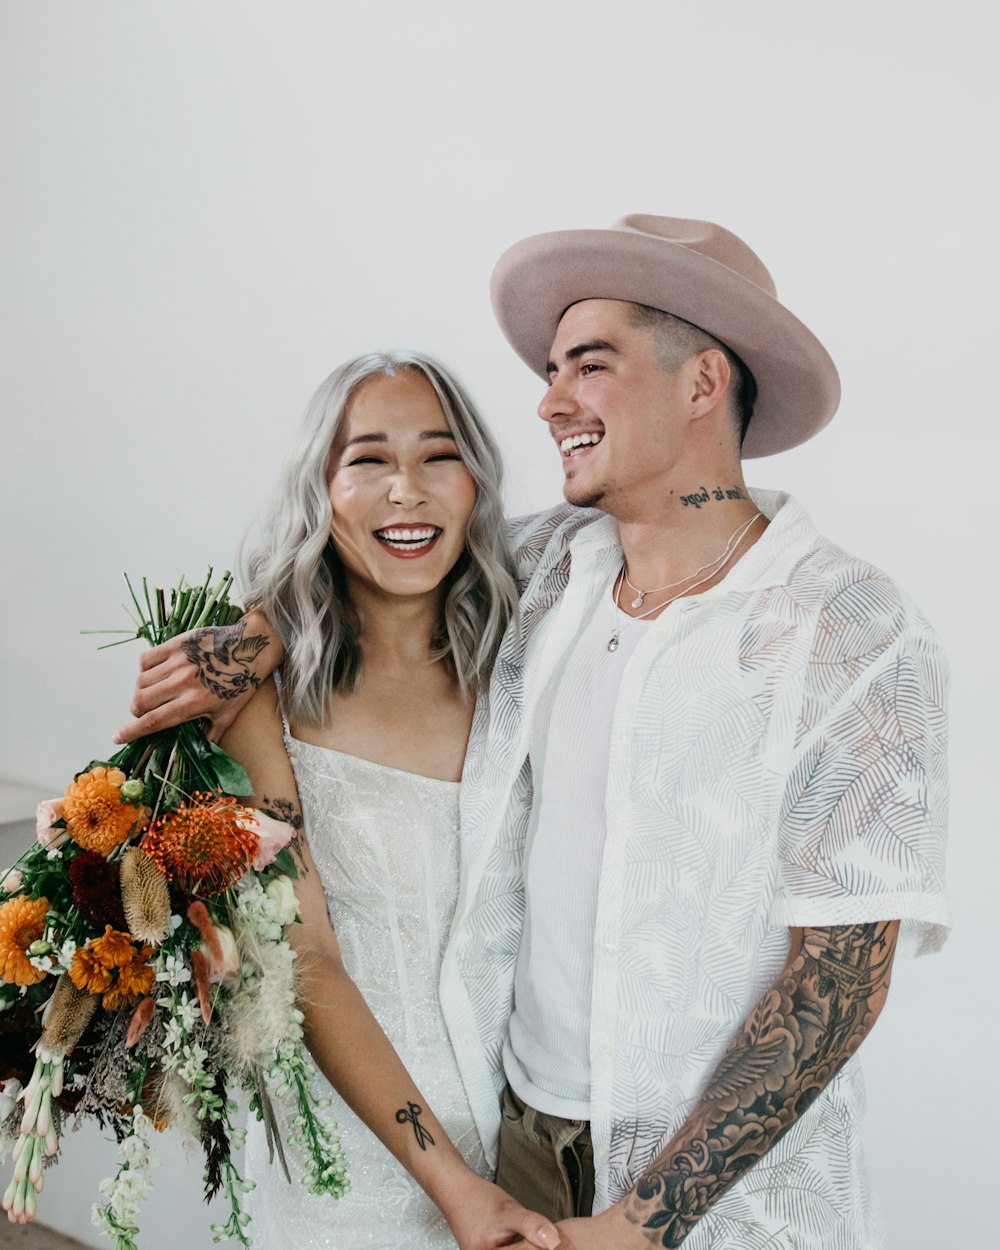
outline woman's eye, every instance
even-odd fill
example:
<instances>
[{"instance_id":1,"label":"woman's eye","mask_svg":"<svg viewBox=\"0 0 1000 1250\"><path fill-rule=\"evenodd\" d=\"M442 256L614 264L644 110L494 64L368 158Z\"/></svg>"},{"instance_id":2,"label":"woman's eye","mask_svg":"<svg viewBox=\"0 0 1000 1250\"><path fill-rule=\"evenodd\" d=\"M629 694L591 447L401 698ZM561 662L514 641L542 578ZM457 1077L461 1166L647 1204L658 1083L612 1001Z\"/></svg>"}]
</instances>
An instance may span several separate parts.
<instances>
[{"instance_id":1,"label":"woman's eye","mask_svg":"<svg viewBox=\"0 0 1000 1250\"><path fill-rule=\"evenodd\" d=\"M458 454L452 453L443 453L428 458L427 462L430 463L451 461L454 462L461 462L461 458Z\"/></svg>"},{"instance_id":2,"label":"woman's eye","mask_svg":"<svg viewBox=\"0 0 1000 1250\"><path fill-rule=\"evenodd\" d=\"M366 464L381 464L385 462L379 458L371 456L366 456L364 457L359 457L349 462L349 467Z\"/></svg>"}]
</instances>

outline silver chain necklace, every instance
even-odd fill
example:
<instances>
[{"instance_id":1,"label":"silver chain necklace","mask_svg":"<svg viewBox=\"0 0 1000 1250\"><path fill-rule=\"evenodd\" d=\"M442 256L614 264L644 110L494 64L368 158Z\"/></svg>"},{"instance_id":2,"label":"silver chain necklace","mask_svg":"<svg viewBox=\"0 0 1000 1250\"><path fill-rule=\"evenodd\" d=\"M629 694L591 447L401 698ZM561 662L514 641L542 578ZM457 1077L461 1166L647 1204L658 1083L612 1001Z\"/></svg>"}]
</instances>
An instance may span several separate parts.
<instances>
[{"instance_id":1,"label":"silver chain necklace","mask_svg":"<svg viewBox=\"0 0 1000 1250\"><path fill-rule=\"evenodd\" d=\"M716 565L721 565L729 556L741 540L744 534L762 514L757 512L749 521L738 526L729 537L721 554L679 580L659 587L643 590L634 585L628 577L626 561L624 568L624 583L638 596L629 604L633 609L642 608L645 597L651 594L656 594L683 584L704 571Z\"/></svg>"},{"instance_id":2,"label":"silver chain necklace","mask_svg":"<svg viewBox=\"0 0 1000 1250\"><path fill-rule=\"evenodd\" d=\"M752 518L733 532L723 552L707 565L703 565L685 578L657 589L640 591L629 582L627 576L627 562L623 562L621 570L614 582L612 598L614 607L622 611L620 599L622 587L627 582L631 589L642 597L630 604L633 608L641 606L645 596L681 585L706 569L713 569L706 576L674 595L633 617L628 618L629 622L643 619L664 608L677 599L712 580L722 569L735 552L746 533L762 514L758 511ZM612 653L618 650L623 624L619 623L615 627L607 644L607 650Z\"/></svg>"}]
</instances>

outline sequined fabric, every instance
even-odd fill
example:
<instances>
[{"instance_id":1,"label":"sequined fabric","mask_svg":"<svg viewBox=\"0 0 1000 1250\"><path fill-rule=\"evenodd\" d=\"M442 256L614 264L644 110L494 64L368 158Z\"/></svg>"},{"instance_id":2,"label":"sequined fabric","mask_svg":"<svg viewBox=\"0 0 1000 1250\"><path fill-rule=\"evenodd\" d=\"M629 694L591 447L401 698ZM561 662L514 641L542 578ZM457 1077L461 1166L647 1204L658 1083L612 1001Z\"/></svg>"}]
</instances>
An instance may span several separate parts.
<instances>
[{"instance_id":1,"label":"sequined fabric","mask_svg":"<svg viewBox=\"0 0 1000 1250\"><path fill-rule=\"evenodd\" d=\"M449 1135L474 1169L486 1175L486 1162L437 1001L441 960L454 912L458 883L458 784L420 777L285 737L296 778L310 847L322 878L345 966ZM333 1099L328 1115L337 1122L348 1165L352 1189L341 1201L310 1196L300 1184L288 1185L277 1164L269 1164L262 1127L253 1121L249 1124L246 1171L257 1187L246 1199L254 1245L270 1250L348 1250L360 1246L444 1250L456 1246L444 1218L408 1174L320 1076L315 1077L316 1091ZM298 1158L293 1147L288 1158L294 1177Z\"/></svg>"}]
</instances>

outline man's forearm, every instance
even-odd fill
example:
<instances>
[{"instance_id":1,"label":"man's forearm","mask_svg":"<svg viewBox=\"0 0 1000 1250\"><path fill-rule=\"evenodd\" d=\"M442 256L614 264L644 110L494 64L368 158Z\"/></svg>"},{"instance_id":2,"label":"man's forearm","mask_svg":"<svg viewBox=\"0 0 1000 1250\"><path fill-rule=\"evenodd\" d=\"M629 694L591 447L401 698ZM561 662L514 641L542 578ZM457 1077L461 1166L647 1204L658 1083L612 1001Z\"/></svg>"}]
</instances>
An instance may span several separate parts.
<instances>
[{"instance_id":1,"label":"man's forearm","mask_svg":"<svg viewBox=\"0 0 1000 1250\"><path fill-rule=\"evenodd\" d=\"M676 1248L718 1199L794 1124L869 1033L887 994L899 922L793 930L793 946L782 974L756 1005L714 1071L698 1104L673 1138L618 1206L621 1214L653 1244Z\"/></svg>"}]
</instances>

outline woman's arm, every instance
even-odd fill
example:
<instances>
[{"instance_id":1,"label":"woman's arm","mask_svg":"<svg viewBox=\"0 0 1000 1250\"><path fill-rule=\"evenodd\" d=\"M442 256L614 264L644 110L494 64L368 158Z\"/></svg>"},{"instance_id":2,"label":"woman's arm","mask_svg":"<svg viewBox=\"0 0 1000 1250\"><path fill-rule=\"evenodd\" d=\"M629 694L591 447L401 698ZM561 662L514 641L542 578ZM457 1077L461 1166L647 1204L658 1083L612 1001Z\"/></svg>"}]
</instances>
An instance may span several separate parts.
<instances>
[{"instance_id":1,"label":"woman's arm","mask_svg":"<svg viewBox=\"0 0 1000 1250\"><path fill-rule=\"evenodd\" d=\"M302 869L296 886L301 922L289 927L289 938L298 956L300 1009L304 1012L305 1040L319 1068L349 1106L397 1158L444 1213L462 1250L488 1250L513 1243L520 1235L538 1247L554 1247L559 1236L551 1222L526 1210L495 1186L474 1174L449 1138L344 968L318 873L304 838L300 848ZM256 804L261 810L301 827L301 812L294 777L285 749L275 684L269 680L256 691L222 739L222 747L244 765L253 784Z\"/></svg>"}]
</instances>

